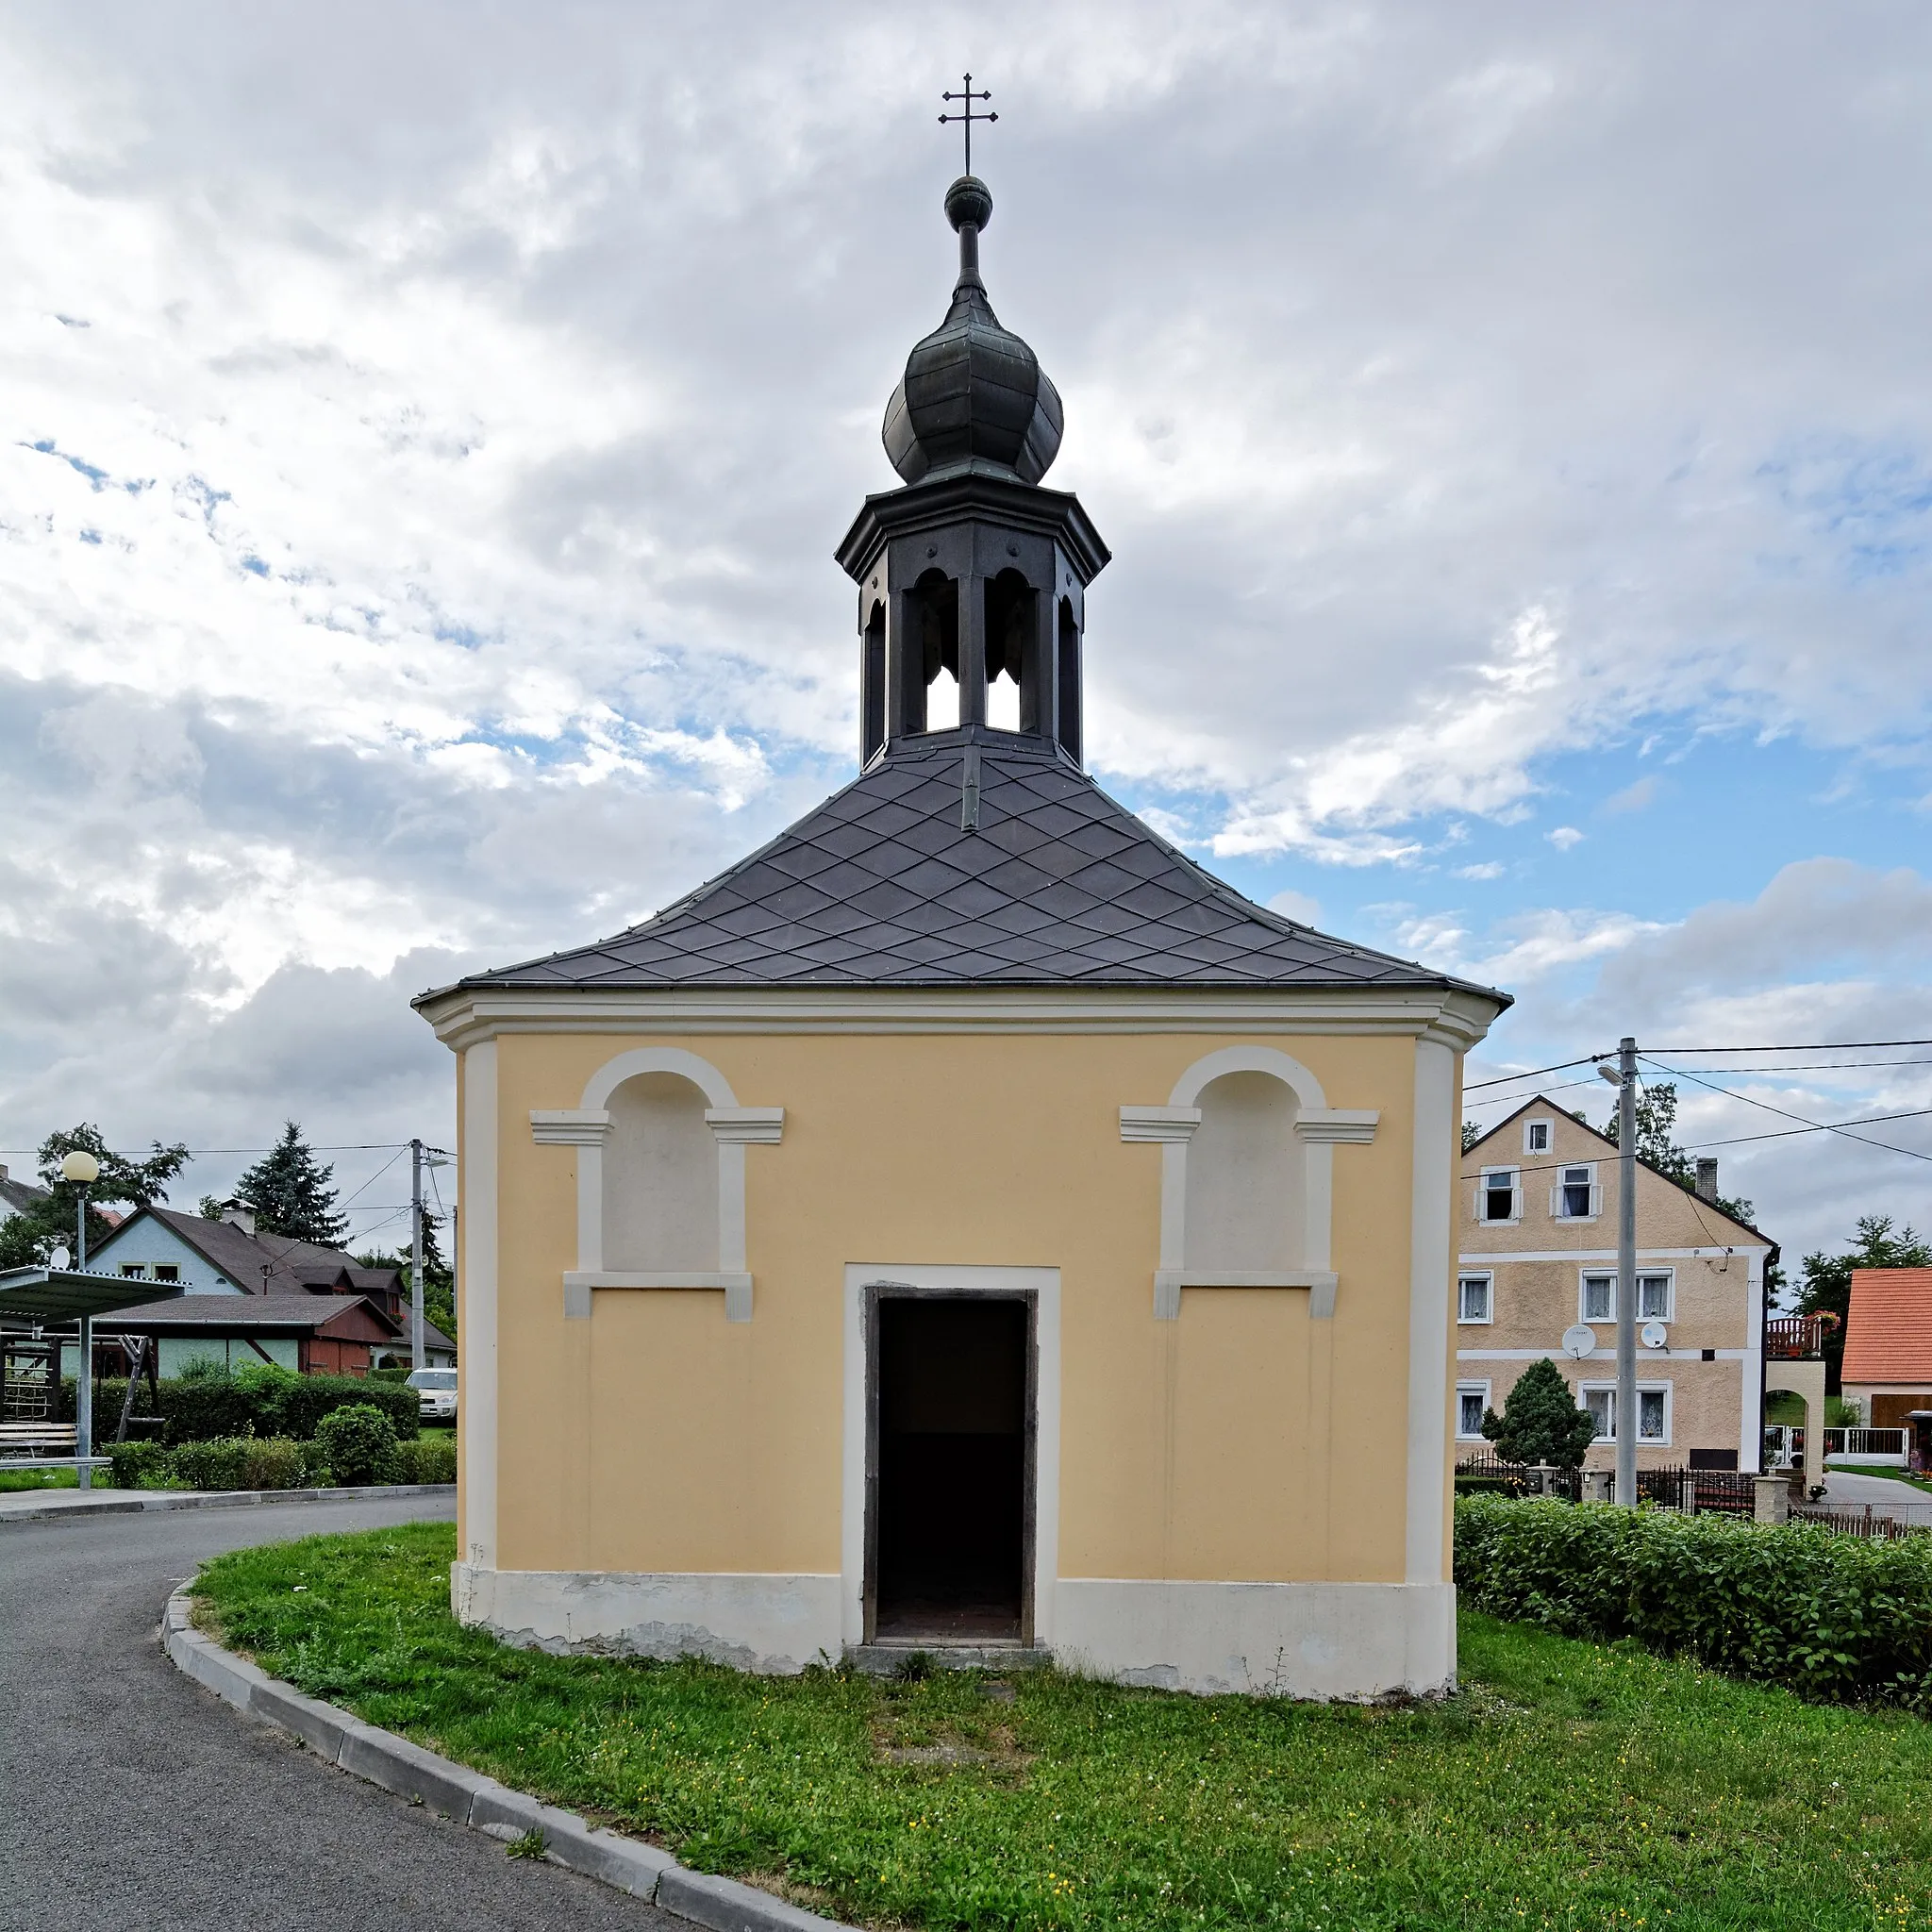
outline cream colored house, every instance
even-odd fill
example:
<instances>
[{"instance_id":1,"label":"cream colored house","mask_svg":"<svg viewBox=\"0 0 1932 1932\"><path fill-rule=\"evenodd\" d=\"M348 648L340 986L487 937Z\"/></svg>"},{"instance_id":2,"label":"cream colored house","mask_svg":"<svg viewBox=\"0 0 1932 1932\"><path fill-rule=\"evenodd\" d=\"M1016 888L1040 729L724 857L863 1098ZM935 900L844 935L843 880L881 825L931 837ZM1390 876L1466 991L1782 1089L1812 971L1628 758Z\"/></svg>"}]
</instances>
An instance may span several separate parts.
<instances>
[{"instance_id":1,"label":"cream colored house","mask_svg":"<svg viewBox=\"0 0 1932 1932\"><path fill-rule=\"evenodd\" d=\"M1098 790L1080 761L1086 591L1108 555L1077 499L1038 486L1059 439L1059 403L1028 347L994 321L975 267L986 190L968 178L947 197L963 258L947 323L912 353L884 438L906 486L870 498L838 553L860 591L861 774L764 849L645 924L608 941L469 979L417 1002L457 1058L460 1120L462 1407L458 1614L517 1639L669 1655L696 1650L764 1672L914 1645L967 1657L1049 1654L1144 1684L1354 1697L1451 1682L1456 1632L1449 1545L1453 1235L1461 1059L1506 997L1314 932L1243 901Z\"/></svg>"},{"instance_id":2,"label":"cream colored house","mask_svg":"<svg viewBox=\"0 0 1932 1932\"><path fill-rule=\"evenodd\" d=\"M1617 1208L1620 1169L1614 1143L1541 1095L1492 1128L1464 1155L1458 1202L1458 1275L1456 1287L1456 1439L1461 1455L1486 1449L1479 1426L1485 1408L1501 1409L1514 1382L1531 1361L1550 1357L1600 1424L1586 1467L1613 1468L1616 1428ZM1638 1167L1638 1465L1756 1471L1759 1467L1764 1387L1815 1390L1811 1436L1822 1449L1823 1362L1790 1358L1790 1323L1774 1324L1767 1347L1764 1278L1778 1251L1767 1238L1716 1208L1716 1161L1703 1161L1694 1193L1641 1161ZM1588 1356L1573 1359L1562 1345L1566 1330L1588 1325L1596 1339Z\"/></svg>"}]
</instances>

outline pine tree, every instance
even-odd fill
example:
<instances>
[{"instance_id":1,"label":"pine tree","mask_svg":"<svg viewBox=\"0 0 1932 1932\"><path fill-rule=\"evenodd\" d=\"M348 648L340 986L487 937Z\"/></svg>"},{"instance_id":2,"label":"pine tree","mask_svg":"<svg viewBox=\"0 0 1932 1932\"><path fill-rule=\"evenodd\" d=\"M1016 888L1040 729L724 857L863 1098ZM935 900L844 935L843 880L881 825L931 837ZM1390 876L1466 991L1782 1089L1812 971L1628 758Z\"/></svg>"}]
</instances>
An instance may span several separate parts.
<instances>
[{"instance_id":1,"label":"pine tree","mask_svg":"<svg viewBox=\"0 0 1932 1932\"><path fill-rule=\"evenodd\" d=\"M258 1233L330 1247L339 1247L348 1232L348 1221L336 1211L337 1191L331 1185L333 1165L320 1163L301 1135L298 1124L289 1120L279 1141L264 1158L243 1174L237 1186L238 1196L254 1209Z\"/></svg>"},{"instance_id":2,"label":"pine tree","mask_svg":"<svg viewBox=\"0 0 1932 1932\"><path fill-rule=\"evenodd\" d=\"M1486 1411L1481 1426L1483 1436L1496 1444L1498 1453L1506 1461L1527 1464L1546 1464L1564 1469L1579 1468L1589 1446L1595 1439L1595 1419L1577 1407L1573 1393L1552 1359L1544 1357L1530 1364L1511 1389L1500 1418L1493 1409Z\"/></svg>"}]
</instances>

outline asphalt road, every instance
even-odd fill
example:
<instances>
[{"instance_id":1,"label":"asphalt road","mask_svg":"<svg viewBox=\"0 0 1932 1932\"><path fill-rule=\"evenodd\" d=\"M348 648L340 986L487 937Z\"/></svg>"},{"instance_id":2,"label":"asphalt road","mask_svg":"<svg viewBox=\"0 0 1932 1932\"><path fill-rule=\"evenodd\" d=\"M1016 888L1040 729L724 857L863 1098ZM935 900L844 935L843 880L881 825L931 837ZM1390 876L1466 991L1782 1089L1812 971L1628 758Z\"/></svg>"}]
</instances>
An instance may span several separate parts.
<instances>
[{"instance_id":1,"label":"asphalt road","mask_svg":"<svg viewBox=\"0 0 1932 1932\"><path fill-rule=\"evenodd\" d=\"M17 1932L621 1932L689 1926L643 1904L548 1864L507 1857L503 1846L326 1766L282 1735L252 1723L175 1671L155 1635L164 1599L206 1557L234 1547L310 1534L450 1516L449 1503L421 1499L121 1515L0 1528L0 1927Z\"/></svg>"}]
</instances>

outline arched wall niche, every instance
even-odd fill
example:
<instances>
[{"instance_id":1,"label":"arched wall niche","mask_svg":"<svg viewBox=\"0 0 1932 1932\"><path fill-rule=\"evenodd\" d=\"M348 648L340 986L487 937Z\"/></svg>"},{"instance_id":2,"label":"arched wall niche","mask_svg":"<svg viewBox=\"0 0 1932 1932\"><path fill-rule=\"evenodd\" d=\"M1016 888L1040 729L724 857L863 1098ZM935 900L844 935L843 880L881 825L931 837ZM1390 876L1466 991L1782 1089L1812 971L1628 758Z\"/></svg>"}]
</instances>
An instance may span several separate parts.
<instances>
[{"instance_id":1,"label":"arched wall niche","mask_svg":"<svg viewBox=\"0 0 1932 1932\"><path fill-rule=\"evenodd\" d=\"M532 1133L537 1144L574 1146L577 1161L577 1266L563 1275L564 1314L572 1320L591 1317L595 1290L723 1290L727 1321L751 1319L753 1280L746 1269L744 1149L751 1144L777 1144L782 1138L783 1108L741 1106L720 1070L683 1048L635 1048L615 1057L591 1076L576 1108L532 1110Z\"/></svg>"},{"instance_id":2,"label":"arched wall niche","mask_svg":"<svg viewBox=\"0 0 1932 1932\"><path fill-rule=\"evenodd\" d=\"M1121 1108L1123 1141L1162 1144L1160 1252L1155 1277L1155 1313L1158 1319L1178 1319L1184 1288L1307 1289L1313 1319L1332 1317L1339 1283L1331 1265L1333 1146L1339 1143L1366 1144L1374 1140L1379 1111L1330 1108L1320 1082L1308 1068L1276 1048L1239 1045L1206 1056L1182 1074L1165 1105Z\"/></svg>"}]
</instances>

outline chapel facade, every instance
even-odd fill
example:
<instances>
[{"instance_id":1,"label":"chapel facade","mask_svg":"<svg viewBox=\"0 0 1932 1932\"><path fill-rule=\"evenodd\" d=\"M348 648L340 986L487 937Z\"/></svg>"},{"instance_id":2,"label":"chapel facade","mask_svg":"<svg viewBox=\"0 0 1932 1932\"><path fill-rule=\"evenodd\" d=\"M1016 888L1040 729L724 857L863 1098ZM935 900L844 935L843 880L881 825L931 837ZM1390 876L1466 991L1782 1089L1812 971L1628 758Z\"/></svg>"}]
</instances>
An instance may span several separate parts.
<instances>
[{"instance_id":1,"label":"chapel facade","mask_svg":"<svg viewBox=\"0 0 1932 1932\"><path fill-rule=\"evenodd\" d=\"M912 352L885 414L884 441L901 486L869 497L836 554L858 590L859 775L760 851L631 931L425 994L416 1004L457 1057L462 1199L458 1274L463 1355L456 1612L512 1639L671 1657L694 1650L760 1672L908 1649L1006 1662L1041 1655L1141 1684L1339 1697L1439 1690L1454 1680L1450 1548L1454 1244L1461 1061L1507 998L1279 918L1212 877L1097 788L1081 760L1088 592L1109 553L1076 497L1042 486L1061 438L1061 402L1030 347L996 321L977 264L991 197L968 175L945 197L961 260L948 315Z\"/></svg>"}]
</instances>

